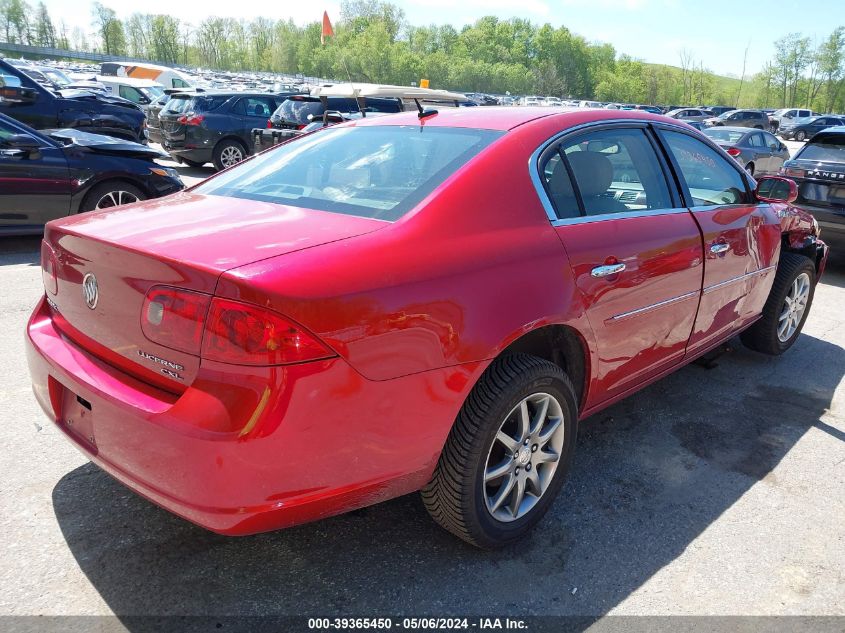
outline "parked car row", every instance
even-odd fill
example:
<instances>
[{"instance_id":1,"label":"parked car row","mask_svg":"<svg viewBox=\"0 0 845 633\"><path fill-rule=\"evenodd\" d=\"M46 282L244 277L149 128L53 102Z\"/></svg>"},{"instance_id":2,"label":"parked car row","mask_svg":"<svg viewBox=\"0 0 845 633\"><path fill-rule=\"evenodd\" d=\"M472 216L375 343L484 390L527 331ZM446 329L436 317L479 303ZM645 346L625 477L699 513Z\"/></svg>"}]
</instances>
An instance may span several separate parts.
<instances>
[{"instance_id":1,"label":"parked car row","mask_svg":"<svg viewBox=\"0 0 845 633\"><path fill-rule=\"evenodd\" d=\"M150 141L158 143L178 162L196 167L211 162L217 170L225 169L277 143L321 127L368 116L374 117L416 108L420 99L425 107L445 107L516 102L516 98L472 93L468 96L416 88L326 83L306 91L301 84L285 84L286 91L246 91L242 85L230 91L188 85L194 78L177 70L142 63L135 66L105 63L88 82L74 82L60 70L18 62L11 64L0 61L2 84L12 87L0 99L0 111L31 127L44 130L46 139L59 128L102 134L144 144ZM805 140L830 127L845 125L843 118L798 108L773 111L770 115L761 110L733 109L726 106L673 107L665 115L702 130L754 177L778 174L789 157L788 149L768 131L772 126L783 139ZM595 108L661 113L661 108L648 105L564 100L557 97L522 97L525 105ZM128 161L132 151L115 152L110 143L95 143L89 138L88 147L99 146L99 151ZM118 200L123 201L159 195L142 187L137 193L127 190ZM22 225L39 225L26 209L15 215ZM135 150L132 160L142 156L147 161L165 156ZM16 167L20 173L22 148L15 147ZM91 200L68 207L71 211L85 210ZM43 210L50 218L55 210L50 207ZM127 172L131 172L135 164L127 162ZM158 81L168 82L166 89Z\"/></svg>"}]
</instances>

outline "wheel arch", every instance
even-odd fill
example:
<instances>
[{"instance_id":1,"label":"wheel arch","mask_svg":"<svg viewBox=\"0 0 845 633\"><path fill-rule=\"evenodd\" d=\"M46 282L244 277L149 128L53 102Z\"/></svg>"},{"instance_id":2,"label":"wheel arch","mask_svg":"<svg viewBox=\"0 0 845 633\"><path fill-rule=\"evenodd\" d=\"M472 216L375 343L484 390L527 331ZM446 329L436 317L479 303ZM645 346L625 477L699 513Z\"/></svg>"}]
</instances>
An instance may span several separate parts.
<instances>
[{"instance_id":1,"label":"wheel arch","mask_svg":"<svg viewBox=\"0 0 845 633\"><path fill-rule=\"evenodd\" d=\"M223 143L227 141L234 141L238 143L242 147L243 147L247 156L251 155L250 150L247 143L245 143L243 139L237 135L233 134L227 134L216 141L212 150L212 154L217 151L218 147Z\"/></svg>"},{"instance_id":2,"label":"wheel arch","mask_svg":"<svg viewBox=\"0 0 845 633\"><path fill-rule=\"evenodd\" d=\"M135 178L130 174L123 174L119 175L108 175L92 182L80 195L76 196L72 211L72 213L80 213L94 190L104 184L111 183L126 183L138 188L149 198L155 197L155 192L151 191L144 181L139 178Z\"/></svg>"},{"instance_id":3,"label":"wheel arch","mask_svg":"<svg viewBox=\"0 0 845 633\"><path fill-rule=\"evenodd\" d=\"M567 374L575 388L580 411L583 410L587 395L590 372L590 363L587 342L579 331L569 325L559 324L552 324L539 327L520 336L505 347L498 356L520 353L536 356L559 366Z\"/></svg>"}]
</instances>

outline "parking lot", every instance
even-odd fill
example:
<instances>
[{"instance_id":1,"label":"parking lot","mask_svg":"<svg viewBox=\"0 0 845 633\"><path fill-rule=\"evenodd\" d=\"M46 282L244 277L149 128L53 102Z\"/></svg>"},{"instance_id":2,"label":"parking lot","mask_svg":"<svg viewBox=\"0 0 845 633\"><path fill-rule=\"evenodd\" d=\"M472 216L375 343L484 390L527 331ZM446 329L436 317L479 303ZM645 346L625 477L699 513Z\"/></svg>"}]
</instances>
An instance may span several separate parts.
<instances>
[{"instance_id":1,"label":"parking lot","mask_svg":"<svg viewBox=\"0 0 845 633\"><path fill-rule=\"evenodd\" d=\"M524 541L500 552L479 552L444 532L430 520L416 494L318 523L253 537L226 538L201 530L141 499L90 464L45 418L31 395L23 349L24 323L42 290L38 238L7 238L0 240L0 401L3 450L0 454L0 524L6 536L0 545L0 614L232 615L249 614L297 615L608 614L832 614L845 615L845 372L845 261L835 259L816 292L814 306L801 339L783 358L770 358L748 351L735 340L713 368L692 364L585 422L570 480L545 521ZM211 174L213 169L178 167L188 185Z\"/></svg>"}]
</instances>

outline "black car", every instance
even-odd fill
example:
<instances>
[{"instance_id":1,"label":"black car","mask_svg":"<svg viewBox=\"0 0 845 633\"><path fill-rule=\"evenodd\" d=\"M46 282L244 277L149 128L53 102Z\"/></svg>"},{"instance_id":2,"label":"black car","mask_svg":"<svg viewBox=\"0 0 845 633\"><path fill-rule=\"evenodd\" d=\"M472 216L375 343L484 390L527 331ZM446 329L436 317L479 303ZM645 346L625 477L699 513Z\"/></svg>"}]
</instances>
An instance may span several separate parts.
<instances>
[{"instance_id":1,"label":"black car","mask_svg":"<svg viewBox=\"0 0 845 633\"><path fill-rule=\"evenodd\" d=\"M832 127L845 125L845 119L834 116L813 116L802 119L796 119L785 121L780 125L778 135L785 139L793 139L797 141L803 141L811 137L815 134L825 129Z\"/></svg>"},{"instance_id":2,"label":"black car","mask_svg":"<svg viewBox=\"0 0 845 633\"><path fill-rule=\"evenodd\" d=\"M170 94L166 93L155 99L144 108L147 116L147 134L150 142L155 143L162 144L164 139L160 127L159 115L166 105L170 100Z\"/></svg>"},{"instance_id":3,"label":"black car","mask_svg":"<svg viewBox=\"0 0 845 633\"><path fill-rule=\"evenodd\" d=\"M266 127L274 129L280 129L301 130L314 120L321 118L326 111L346 114L360 112L362 108L367 112L388 113L397 113L403 110L401 99L390 97L371 97L363 98L359 101L353 98L341 97L321 97L305 95L294 95L283 101L270 117Z\"/></svg>"},{"instance_id":4,"label":"black car","mask_svg":"<svg viewBox=\"0 0 845 633\"><path fill-rule=\"evenodd\" d=\"M20 81L20 87L6 87L0 90L0 112L35 129L73 128L138 142L146 142L146 117L142 109L128 100L81 90L64 90L53 92L42 86L18 68L0 59L0 75L12 75Z\"/></svg>"},{"instance_id":5,"label":"black car","mask_svg":"<svg viewBox=\"0 0 845 633\"><path fill-rule=\"evenodd\" d=\"M823 239L833 247L845 250L845 127L836 127L827 129L814 135L797 153L792 159L784 163L781 174L797 182L799 195L794 205L810 212L819 223Z\"/></svg>"},{"instance_id":6,"label":"black car","mask_svg":"<svg viewBox=\"0 0 845 633\"><path fill-rule=\"evenodd\" d=\"M0 235L40 233L47 221L83 211L106 208L145 199L160 197L181 190L184 186L175 170L163 167L154 162L154 158L167 158L162 152L144 145L72 129L64 129L40 132L8 117L0 114L0 206Z\"/></svg>"},{"instance_id":7,"label":"black car","mask_svg":"<svg viewBox=\"0 0 845 633\"><path fill-rule=\"evenodd\" d=\"M199 166L211 161L219 171L239 162L252 153L252 128L266 127L268 118L289 94L270 94L261 92L208 91L200 93L182 92L173 94L167 104L158 115L163 140L162 145L177 161L193 166Z\"/></svg>"}]
</instances>

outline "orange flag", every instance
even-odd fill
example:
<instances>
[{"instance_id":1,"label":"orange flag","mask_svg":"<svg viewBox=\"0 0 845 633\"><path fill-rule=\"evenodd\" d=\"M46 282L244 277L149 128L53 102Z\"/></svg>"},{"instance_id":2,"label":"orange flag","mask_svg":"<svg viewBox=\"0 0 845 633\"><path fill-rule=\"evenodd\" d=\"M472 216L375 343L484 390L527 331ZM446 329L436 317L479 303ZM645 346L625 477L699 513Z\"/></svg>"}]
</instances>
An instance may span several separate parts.
<instances>
[{"instance_id":1,"label":"orange flag","mask_svg":"<svg viewBox=\"0 0 845 633\"><path fill-rule=\"evenodd\" d=\"M326 11L324 11L322 22L321 40L321 44L325 46L325 38L329 36L334 36L333 28Z\"/></svg>"}]
</instances>

